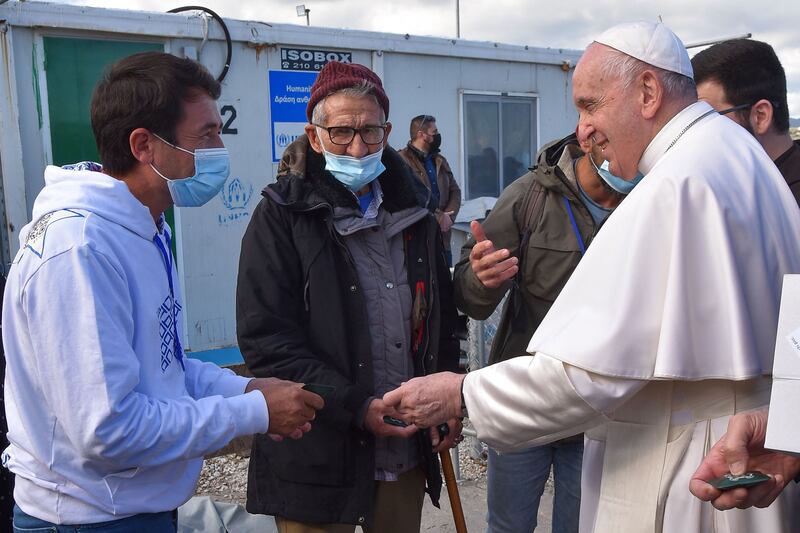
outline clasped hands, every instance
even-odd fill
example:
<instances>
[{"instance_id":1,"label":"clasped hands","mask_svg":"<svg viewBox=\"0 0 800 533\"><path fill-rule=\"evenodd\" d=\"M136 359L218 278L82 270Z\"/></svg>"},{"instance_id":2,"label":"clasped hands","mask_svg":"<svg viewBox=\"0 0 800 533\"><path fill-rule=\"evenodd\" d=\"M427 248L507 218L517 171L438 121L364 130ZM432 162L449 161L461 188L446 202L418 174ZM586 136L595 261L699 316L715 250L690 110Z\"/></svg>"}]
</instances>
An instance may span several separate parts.
<instances>
[{"instance_id":1,"label":"clasped hands","mask_svg":"<svg viewBox=\"0 0 800 533\"><path fill-rule=\"evenodd\" d=\"M374 398L368 406L364 421L364 428L379 437L409 438L421 428L428 428L434 453L451 448L459 442L462 428L460 417L460 384L462 377L451 373L443 373L413 379L381 398ZM248 383L245 392L260 391L265 397L269 411L269 422L268 435L274 440L279 441L286 437L298 439L310 430L317 410L324 408L324 401L319 395L303 389L303 384L274 378L255 378ZM444 403L439 401L431 401L427 393L433 392L442 383L441 376L453 376L458 380L455 385L456 405L443 409ZM404 420L409 426L399 427L383 422L384 415ZM448 434L442 438L436 426L446 422L450 428ZM434 389L425 390L429 383Z\"/></svg>"}]
</instances>

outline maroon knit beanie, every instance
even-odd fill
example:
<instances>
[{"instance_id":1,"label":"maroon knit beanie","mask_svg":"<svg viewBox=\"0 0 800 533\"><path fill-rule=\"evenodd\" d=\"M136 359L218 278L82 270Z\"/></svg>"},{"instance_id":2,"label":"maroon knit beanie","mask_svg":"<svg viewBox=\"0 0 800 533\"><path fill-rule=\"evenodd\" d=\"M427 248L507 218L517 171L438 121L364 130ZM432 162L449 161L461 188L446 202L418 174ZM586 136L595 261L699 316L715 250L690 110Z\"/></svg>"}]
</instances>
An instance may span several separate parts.
<instances>
[{"instance_id":1,"label":"maroon knit beanie","mask_svg":"<svg viewBox=\"0 0 800 533\"><path fill-rule=\"evenodd\" d=\"M311 122L313 109L317 103L329 95L339 90L357 85L363 81L367 81L374 85L372 92L383 109L387 120L389 113L389 101L383 88L381 80L376 74L366 67L358 64L344 63L332 60L323 67L311 89L311 95L307 107L307 119Z\"/></svg>"}]
</instances>

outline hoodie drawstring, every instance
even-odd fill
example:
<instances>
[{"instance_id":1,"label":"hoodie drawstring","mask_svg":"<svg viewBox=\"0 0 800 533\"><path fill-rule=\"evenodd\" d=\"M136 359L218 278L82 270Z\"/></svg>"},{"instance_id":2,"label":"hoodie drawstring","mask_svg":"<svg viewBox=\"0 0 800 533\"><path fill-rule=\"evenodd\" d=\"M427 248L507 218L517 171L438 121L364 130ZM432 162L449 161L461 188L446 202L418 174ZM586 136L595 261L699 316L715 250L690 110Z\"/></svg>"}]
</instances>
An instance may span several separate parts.
<instances>
[{"instance_id":1,"label":"hoodie drawstring","mask_svg":"<svg viewBox=\"0 0 800 533\"><path fill-rule=\"evenodd\" d=\"M173 264L173 258L171 252L171 240L168 234L164 233L167 242L165 247L157 232L153 237L153 241L159 249L163 258L167 274L170 292L170 312L172 316L172 320L173 350L175 355L184 371L185 371L185 366L183 358L183 352L177 329L177 313L175 307L176 306L174 294L172 270Z\"/></svg>"}]
</instances>

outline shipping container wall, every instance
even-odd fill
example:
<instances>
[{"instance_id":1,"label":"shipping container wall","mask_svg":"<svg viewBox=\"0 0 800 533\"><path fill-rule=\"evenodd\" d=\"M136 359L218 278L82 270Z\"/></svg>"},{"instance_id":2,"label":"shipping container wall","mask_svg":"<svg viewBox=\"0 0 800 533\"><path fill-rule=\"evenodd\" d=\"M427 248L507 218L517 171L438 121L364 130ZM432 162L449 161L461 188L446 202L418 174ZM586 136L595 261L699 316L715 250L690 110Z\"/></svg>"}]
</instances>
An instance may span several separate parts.
<instances>
[{"instance_id":1,"label":"shipping container wall","mask_svg":"<svg viewBox=\"0 0 800 533\"><path fill-rule=\"evenodd\" d=\"M175 232L174 246L184 299L184 346L194 356L224 364L241 360L235 337L235 288L241 238L265 186L274 181L281 152L303 130L309 88L324 62L334 57L368 66L382 76L391 103L390 120L394 126L389 143L399 150L409 140L409 119L418 114L434 114L443 137L442 148L464 190L476 132L486 138L480 112L496 110L491 131L501 156L526 167L541 144L571 131L577 117L570 100L571 70L557 65L496 59L490 44L472 42L469 54L485 48L486 58L460 57L434 39L445 52L440 56L394 51L408 42L395 36L372 37L366 32L320 30L268 27L255 31L251 22L227 21L234 37L232 59L218 104L223 124L223 140L231 155L231 174L220 194L202 208L174 209L169 217ZM9 238L17 241L19 228L30 220L32 203L43 186L44 166L97 158L89 124L89 101L93 87L105 66L122 56L141 50L160 50L201 61L216 77L224 66L225 46L218 36L205 43L193 29L199 21L158 14L111 11L71 6L51 7L16 4L14 10L4 7L9 22L1 44L12 51L13 70L3 72L3 93L17 93L9 105L18 112L18 132L3 132L0 139ZM517 169L506 165L500 157L494 171L498 193ZM36 17L47 17L47 8L70 15L57 19L60 27L49 27ZM24 20L26 8L35 22L13 24L15 15ZM83 28L84 16L91 16L94 30ZM290 36L295 42L280 44L280 35ZM16 152L21 164L7 165ZM300 44L306 34L314 46ZM16 241L7 252L16 252Z\"/></svg>"}]
</instances>

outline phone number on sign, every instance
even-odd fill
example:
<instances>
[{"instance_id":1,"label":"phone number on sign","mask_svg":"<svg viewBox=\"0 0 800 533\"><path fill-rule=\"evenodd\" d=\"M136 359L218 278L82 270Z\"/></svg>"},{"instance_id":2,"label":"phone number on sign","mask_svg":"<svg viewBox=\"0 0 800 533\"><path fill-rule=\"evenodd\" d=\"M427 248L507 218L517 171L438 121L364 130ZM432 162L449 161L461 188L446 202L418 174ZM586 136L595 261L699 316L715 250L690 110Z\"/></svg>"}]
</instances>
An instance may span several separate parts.
<instances>
[{"instance_id":1,"label":"phone number on sign","mask_svg":"<svg viewBox=\"0 0 800 533\"><path fill-rule=\"evenodd\" d=\"M287 70L313 70L317 71L321 70L324 64L316 63L301 62L287 61L283 61L281 68Z\"/></svg>"}]
</instances>

